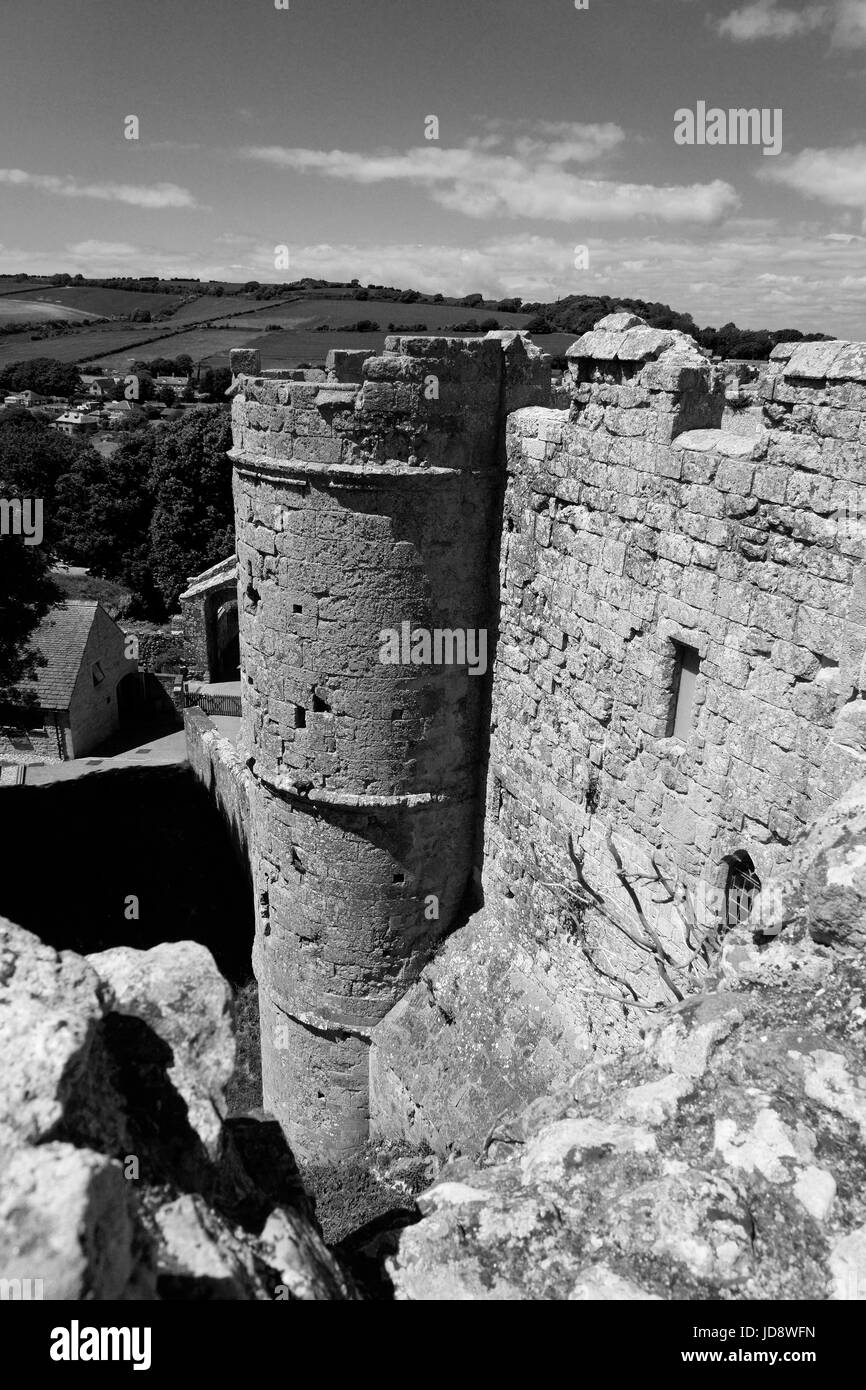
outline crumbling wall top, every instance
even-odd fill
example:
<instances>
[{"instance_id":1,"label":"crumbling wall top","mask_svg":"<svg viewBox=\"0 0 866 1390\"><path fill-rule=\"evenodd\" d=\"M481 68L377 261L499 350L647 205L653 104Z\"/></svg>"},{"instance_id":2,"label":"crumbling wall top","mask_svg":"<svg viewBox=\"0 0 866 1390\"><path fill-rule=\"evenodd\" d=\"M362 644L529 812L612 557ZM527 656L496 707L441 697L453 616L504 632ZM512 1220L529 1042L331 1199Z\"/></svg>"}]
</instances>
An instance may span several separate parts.
<instances>
[{"instance_id":1,"label":"crumbling wall top","mask_svg":"<svg viewBox=\"0 0 866 1390\"><path fill-rule=\"evenodd\" d=\"M820 342L791 342L778 344L771 353L771 362L776 370L776 375L809 380L848 381L866 383L866 343L839 340Z\"/></svg>"},{"instance_id":2,"label":"crumbling wall top","mask_svg":"<svg viewBox=\"0 0 866 1390\"><path fill-rule=\"evenodd\" d=\"M569 348L566 355L574 364L589 359L601 362L617 361L631 364L646 363L669 355L686 356L698 363L708 363L707 355L692 337L680 331L651 328L641 319L634 315L620 313L607 316Z\"/></svg>"}]
</instances>

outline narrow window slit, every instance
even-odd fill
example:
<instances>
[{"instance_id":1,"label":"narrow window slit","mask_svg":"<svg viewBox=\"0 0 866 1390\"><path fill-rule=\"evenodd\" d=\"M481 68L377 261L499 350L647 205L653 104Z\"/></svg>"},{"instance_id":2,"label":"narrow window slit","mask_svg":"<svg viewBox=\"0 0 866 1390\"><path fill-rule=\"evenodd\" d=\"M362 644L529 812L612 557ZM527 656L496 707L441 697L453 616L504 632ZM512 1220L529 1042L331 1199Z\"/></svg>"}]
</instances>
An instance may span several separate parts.
<instances>
[{"instance_id":1,"label":"narrow window slit","mask_svg":"<svg viewBox=\"0 0 866 1390\"><path fill-rule=\"evenodd\" d=\"M700 669L700 655L696 648L674 641L674 666L666 737L673 737L687 742L693 728L696 684Z\"/></svg>"}]
</instances>

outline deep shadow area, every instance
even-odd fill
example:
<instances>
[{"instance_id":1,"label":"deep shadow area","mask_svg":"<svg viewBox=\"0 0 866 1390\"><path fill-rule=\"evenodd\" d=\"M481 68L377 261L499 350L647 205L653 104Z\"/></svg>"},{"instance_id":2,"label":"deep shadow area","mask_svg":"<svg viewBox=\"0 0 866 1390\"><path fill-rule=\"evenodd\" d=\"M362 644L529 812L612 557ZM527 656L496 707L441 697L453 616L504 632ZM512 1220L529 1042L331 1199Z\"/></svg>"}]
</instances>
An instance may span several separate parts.
<instances>
[{"instance_id":1,"label":"deep shadow area","mask_svg":"<svg viewBox=\"0 0 866 1390\"><path fill-rule=\"evenodd\" d=\"M0 844L4 848L0 876L0 914L30 931L56 949L88 954L119 946L147 949L165 941L195 940L208 947L235 994L237 1062L226 1096L230 1115L261 1105L261 1080L257 989L250 969L254 921L250 881L215 804L187 766L119 768L67 782L0 789Z\"/></svg>"},{"instance_id":2,"label":"deep shadow area","mask_svg":"<svg viewBox=\"0 0 866 1390\"><path fill-rule=\"evenodd\" d=\"M52 947L86 954L122 945L145 949L164 941L195 940L210 948L221 971L236 989L248 983L254 927L250 882L240 867L220 814L186 766L118 769L56 784L15 787L0 789L0 843L3 849L3 870L0 876L0 914L33 932Z\"/></svg>"}]
</instances>

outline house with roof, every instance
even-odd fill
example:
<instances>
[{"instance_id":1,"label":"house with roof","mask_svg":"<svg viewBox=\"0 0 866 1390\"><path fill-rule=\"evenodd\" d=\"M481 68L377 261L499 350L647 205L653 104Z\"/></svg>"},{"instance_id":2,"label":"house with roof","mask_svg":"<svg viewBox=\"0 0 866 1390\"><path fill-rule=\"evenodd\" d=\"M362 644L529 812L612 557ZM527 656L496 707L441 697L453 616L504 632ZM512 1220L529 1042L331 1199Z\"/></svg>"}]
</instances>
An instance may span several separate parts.
<instances>
[{"instance_id":1,"label":"house with roof","mask_svg":"<svg viewBox=\"0 0 866 1390\"><path fill-rule=\"evenodd\" d=\"M125 399L121 401L111 401L105 404L104 413L110 423L116 423L123 420L143 418L143 410L137 402Z\"/></svg>"},{"instance_id":2,"label":"house with roof","mask_svg":"<svg viewBox=\"0 0 866 1390\"><path fill-rule=\"evenodd\" d=\"M101 401L114 399L117 387L123 380L121 376L111 375L89 378L81 378L85 382L87 394L92 397Z\"/></svg>"},{"instance_id":3,"label":"house with roof","mask_svg":"<svg viewBox=\"0 0 866 1390\"><path fill-rule=\"evenodd\" d=\"M134 700L138 683L138 659L126 657L126 635L97 601L69 600L52 608L39 626L31 642L40 660L33 678L19 684L19 703L0 712L0 752L8 756L37 754L46 761L64 761L82 757L120 731L124 701Z\"/></svg>"},{"instance_id":4,"label":"house with roof","mask_svg":"<svg viewBox=\"0 0 866 1390\"><path fill-rule=\"evenodd\" d=\"M70 410L61 413L53 421L51 427L58 432L71 436L78 436L90 433L99 428L99 421L95 413L76 410Z\"/></svg>"},{"instance_id":5,"label":"house with roof","mask_svg":"<svg viewBox=\"0 0 866 1390\"><path fill-rule=\"evenodd\" d=\"M13 392L5 396L4 401L4 405L9 406L20 406L28 408L48 402L49 398L29 389L18 392Z\"/></svg>"}]
</instances>

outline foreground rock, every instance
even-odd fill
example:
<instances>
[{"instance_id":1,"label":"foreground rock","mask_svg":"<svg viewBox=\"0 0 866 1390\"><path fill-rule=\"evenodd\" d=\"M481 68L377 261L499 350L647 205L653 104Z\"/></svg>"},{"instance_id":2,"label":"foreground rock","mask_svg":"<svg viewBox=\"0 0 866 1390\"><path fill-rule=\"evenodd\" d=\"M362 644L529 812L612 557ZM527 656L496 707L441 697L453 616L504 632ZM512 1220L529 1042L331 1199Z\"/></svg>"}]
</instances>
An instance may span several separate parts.
<instances>
[{"instance_id":1,"label":"foreground rock","mask_svg":"<svg viewBox=\"0 0 866 1390\"><path fill-rule=\"evenodd\" d=\"M358 1296L321 1237L292 1157L274 1120L260 1113L225 1120L225 1093L235 1058L229 992L208 951L192 943L165 944L145 952L122 948L84 959L72 952L56 952L22 929L0 919L0 1047L5 1062L0 1084L0 1278L42 1281L45 1299L129 1300L134 1299L344 1300Z\"/></svg>"},{"instance_id":2,"label":"foreground rock","mask_svg":"<svg viewBox=\"0 0 866 1390\"><path fill-rule=\"evenodd\" d=\"M425 1219L403 1232L389 1269L399 1298L411 1300L865 1299L866 1289L866 966L862 949L866 876L866 800L861 786L819 821L802 847L799 876L781 892L790 905L781 935L768 943L741 931L728 939L717 978L705 993L671 1010L649 1031L641 1051L625 1059L585 1065L570 1083L497 1127L483 1161L453 1161L420 1201Z\"/></svg>"},{"instance_id":3,"label":"foreground rock","mask_svg":"<svg viewBox=\"0 0 866 1390\"><path fill-rule=\"evenodd\" d=\"M87 958L107 988L106 1005L112 1014L141 1021L172 1051L167 1070L169 1081L186 1104L189 1124L211 1157L217 1153L225 1110L225 1093L235 1065L235 1040L231 1011L231 992L207 948L195 942L163 943L145 952L123 947L92 955Z\"/></svg>"}]
</instances>

